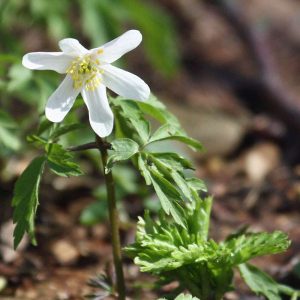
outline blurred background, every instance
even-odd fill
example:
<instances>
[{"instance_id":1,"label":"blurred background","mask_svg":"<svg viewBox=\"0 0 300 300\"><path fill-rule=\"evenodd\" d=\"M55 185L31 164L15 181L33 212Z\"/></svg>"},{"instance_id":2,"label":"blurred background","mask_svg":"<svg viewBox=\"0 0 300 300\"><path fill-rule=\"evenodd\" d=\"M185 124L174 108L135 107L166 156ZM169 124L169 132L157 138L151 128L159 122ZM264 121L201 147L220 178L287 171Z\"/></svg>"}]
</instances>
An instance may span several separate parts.
<instances>
[{"instance_id":1,"label":"blurred background","mask_svg":"<svg viewBox=\"0 0 300 300\"><path fill-rule=\"evenodd\" d=\"M300 154L300 28L300 3L296 0L143 0L0 0L0 241L0 295L0 299L80 299L91 290L85 283L90 277L103 270L111 271L109 235L105 211L105 192L98 170L98 154L91 151L81 154L78 158L87 176L72 178L59 178L47 173L43 177L37 223L38 246L33 248L25 238L17 253L11 249L13 227L11 220L12 212L10 206L14 182L36 153L26 140L26 136L36 131L47 99L61 80L60 75L50 71L32 72L21 65L22 55L34 51L58 51L57 41L66 37L76 38L87 48L96 47L118 36L128 29L139 29L143 35L143 45L125 56L118 64L144 79L153 91L178 117L189 134L203 142L206 150L202 155L186 152L197 164L197 175L207 182L209 191L215 197L211 235L218 240L246 223L254 230L282 230L288 233L293 242L287 253L255 261L279 281L299 288L300 284ZM134 240L134 222L145 206L154 211L158 209L158 202L151 192L141 187L141 180L130 166L121 166L115 174L122 211L122 236L124 245ZM154 280L138 273L138 268L126 261L126 276L134 299L155 299ZM63 143L74 145L93 140L93 135L88 127L66 137ZM229 293L226 299L255 299L237 279L238 292ZM87 111L83 106L78 113L68 115L67 122L87 122Z\"/></svg>"}]
</instances>

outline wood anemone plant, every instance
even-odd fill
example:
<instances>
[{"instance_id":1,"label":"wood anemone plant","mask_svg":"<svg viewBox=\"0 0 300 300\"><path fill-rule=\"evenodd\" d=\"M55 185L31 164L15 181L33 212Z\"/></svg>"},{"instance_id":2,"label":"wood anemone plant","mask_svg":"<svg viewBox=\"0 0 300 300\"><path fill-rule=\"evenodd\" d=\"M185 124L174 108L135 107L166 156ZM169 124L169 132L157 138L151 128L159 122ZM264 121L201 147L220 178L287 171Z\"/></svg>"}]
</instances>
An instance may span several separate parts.
<instances>
[{"instance_id":1,"label":"wood anemone plant","mask_svg":"<svg viewBox=\"0 0 300 300\"><path fill-rule=\"evenodd\" d=\"M39 154L28 166L16 182L13 199L15 230L13 235L16 248L25 233L29 235L33 244L37 243L35 236L35 218L39 201L38 197L41 178L46 168L58 176L76 176L83 175L79 164L75 162L74 152L96 149L100 151L102 171L106 187L108 213L110 222L114 264L116 277L112 287L107 289L104 295L111 294L122 300L126 299L126 292L122 260L122 252L119 233L119 220L113 171L116 165L130 161L144 179L147 186L152 187L160 201L161 207L158 218L146 211L144 218L139 218L135 243L126 247L125 252L132 257L141 270L158 276L160 285L176 281L180 284L170 295L165 295L166 299L187 300L215 300L222 299L225 293L233 289L234 270L238 270L243 279L252 291L271 300L281 299L281 294L288 294L295 300L300 293L291 288L277 283L268 275L248 262L254 257L282 252L288 248L290 242L286 234L278 231L271 233L262 232L254 233L242 230L229 236L222 242L218 243L208 238L212 200L207 194L206 187L202 180L190 175L194 169L192 161L175 152L154 151L153 144L164 141L181 142L195 151L202 151L202 145L196 140L188 136L177 120L160 101L151 95L147 101L136 101L148 98L149 88L143 81L134 75L118 71L110 63L138 45L141 40L138 32L129 32L98 49L87 50L74 40L65 40L60 45L62 52L58 54L32 54L25 57L25 66L37 69L55 69L68 73L63 86L69 88L69 93L61 92L61 87L50 97L46 110L46 116L56 122L61 121L72 106L80 91L89 111L90 124L96 135L96 140L85 144L66 147L67 141L66 136L74 131L84 130L81 122L68 119L54 124L43 118L36 133L28 136L28 141L38 149ZM122 96L107 99L104 84ZM58 57L63 62L70 62L71 66L54 63ZM76 116L76 110L81 106L79 101L70 114ZM151 129L151 124L155 124L155 130ZM110 134L114 123L114 132Z\"/></svg>"}]
</instances>

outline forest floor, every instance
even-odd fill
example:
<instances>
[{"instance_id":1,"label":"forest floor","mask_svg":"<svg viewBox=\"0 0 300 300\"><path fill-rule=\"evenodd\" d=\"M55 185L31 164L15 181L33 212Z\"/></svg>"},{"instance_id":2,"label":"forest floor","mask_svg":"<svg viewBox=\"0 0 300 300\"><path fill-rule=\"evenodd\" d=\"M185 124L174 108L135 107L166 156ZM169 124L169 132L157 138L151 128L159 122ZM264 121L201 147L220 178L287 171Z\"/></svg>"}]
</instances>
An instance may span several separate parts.
<instances>
[{"instance_id":1,"label":"forest floor","mask_svg":"<svg viewBox=\"0 0 300 300\"><path fill-rule=\"evenodd\" d=\"M300 82L300 36L295 27L299 22L297 16L300 6L297 1L259 0L251 1L252 6L242 5L243 10L249 18L249 23L240 25L252 31L261 16L268 18L271 24L265 43L255 44L259 39L246 32L241 34L234 24L240 24L222 6L208 4L204 1L188 0L184 6L180 0L163 0L159 2L175 16L179 34L183 66L179 74L173 79L165 79L158 73L151 71L147 63L139 64L140 56L130 56L130 65L148 81L156 93L178 117L187 132L204 143L206 151L203 155L188 154L197 164L197 175L207 183L209 193L214 196L211 230L211 237L221 241L225 236L247 224L253 230L281 230L287 233L293 242L287 253L256 259L255 263L281 282L299 289L300 283L300 171L299 115L289 113L298 110L300 101L295 95L299 94ZM37 225L38 246L31 246L26 239L16 253L10 249L13 227L8 217L1 226L0 299L5 300L43 299L48 300L81 299L94 291L86 282L104 271L112 273L112 257L109 226L107 221L90 228L80 224L79 219L81 211L96 199L91 191L102 182L101 176L95 173L83 178L47 178L42 185ZM140 272L130 259L125 258L125 274L130 299L152 300L177 284L154 290L155 278ZM137 195L128 195L124 201L130 220L122 223L121 233L123 245L133 242L136 218L143 213L143 204ZM225 299L260 299L249 292L237 275L236 282L238 292L229 292ZM275 67L280 80L276 81L275 88L265 77L264 62L271 56L276 63L271 65L272 73ZM5 164L21 171L28 162L30 157L13 158ZM4 193L4 200L11 200L14 178L9 181L0 180ZM268 50L269 56L261 57L261 47ZM294 105L294 110L285 107ZM283 32L282 27L290 28ZM8 207L6 216L11 213ZM1 291L3 284L7 287ZM286 98L294 100L286 102Z\"/></svg>"}]
</instances>

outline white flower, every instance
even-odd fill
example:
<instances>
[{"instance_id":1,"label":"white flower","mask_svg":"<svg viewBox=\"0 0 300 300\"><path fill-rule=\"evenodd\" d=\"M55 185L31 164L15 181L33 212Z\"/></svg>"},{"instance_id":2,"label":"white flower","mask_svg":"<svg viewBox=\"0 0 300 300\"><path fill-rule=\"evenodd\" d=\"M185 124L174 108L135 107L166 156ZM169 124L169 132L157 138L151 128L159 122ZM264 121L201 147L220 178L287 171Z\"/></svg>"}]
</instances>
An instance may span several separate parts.
<instances>
[{"instance_id":1,"label":"white flower","mask_svg":"<svg viewBox=\"0 0 300 300\"><path fill-rule=\"evenodd\" d=\"M66 73L66 76L60 85L48 100L45 111L46 117L53 122L61 122L72 107L77 96L81 93L89 112L89 120L92 128L101 138L109 135L113 128L113 114L109 106L106 91L106 87L118 94L126 98L144 101L148 99L150 92L148 85L141 79L133 74L111 65L111 63L117 60L123 55L137 47L142 40L142 36L140 32L136 30L129 30L119 37L109 42L98 48L88 50L81 45L77 40L69 38L60 41L59 46L62 52L39 52L29 53L24 56L22 62L24 66L30 69L43 70L53 70L59 73Z\"/></svg>"}]
</instances>

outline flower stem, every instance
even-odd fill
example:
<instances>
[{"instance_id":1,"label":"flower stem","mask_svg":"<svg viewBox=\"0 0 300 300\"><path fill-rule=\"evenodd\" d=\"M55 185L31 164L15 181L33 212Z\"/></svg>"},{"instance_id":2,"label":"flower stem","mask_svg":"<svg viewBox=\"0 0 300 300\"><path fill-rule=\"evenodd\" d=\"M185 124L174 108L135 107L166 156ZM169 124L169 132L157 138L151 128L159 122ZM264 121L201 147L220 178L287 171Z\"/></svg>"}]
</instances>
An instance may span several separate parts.
<instances>
[{"instance_id":1,"label":"flower stem","mask_svg":"<svg viewBox=\"0 0 300 300\"><path fill-rule=\"evenodd\" d=\"M116 276L116 281L118 296L118 300L125 300L125 284L123 271L122 264L122 260L120 239L119 230L119 220L118 211L116 205L115 189L113 177L111 170L107 175L104 170L104 175L106 187L109 212L109 216L111 228L112 243L114 264ZM107 163L108 154L107 149L108 149L108 145L104 140L97 136L96 137L96 142L100 151L103 167L104 169L105 167Z\"/></svg>"}]
</instances>

